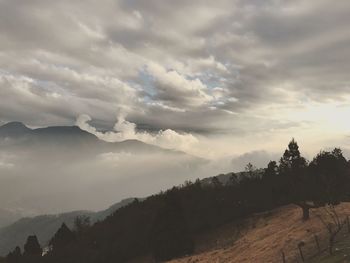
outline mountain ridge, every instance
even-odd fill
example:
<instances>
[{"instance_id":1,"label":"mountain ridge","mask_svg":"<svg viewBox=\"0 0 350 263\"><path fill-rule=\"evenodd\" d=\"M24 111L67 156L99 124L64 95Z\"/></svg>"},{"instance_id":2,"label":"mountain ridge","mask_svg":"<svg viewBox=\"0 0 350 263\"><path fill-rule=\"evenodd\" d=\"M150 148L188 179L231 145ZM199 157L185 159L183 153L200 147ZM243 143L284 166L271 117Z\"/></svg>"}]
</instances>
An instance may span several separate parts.
<instances>
[{"instance_id":1,"label":"mountain ridge","mask_svg":"<svg viewBox=\"0 0 350 263\"><path fill-rule=\"evenodd\" d=\"M140 151L142 152L147 151L180 153L185 154L185 153L178 151L164 148L134 139L129 139L118 142L108 142L100 139L95 135L76 126L53 126L31 129L21 122L8 122L0 127L0 140L5 141L7 146L14 146L18 147L22 145L29 146L40 146L38 147L46 146L53 147L51 146L66 147L72 150L76 146L80 146L98 151L103 149L109 151Z\"/></svg>"}]
</instances>

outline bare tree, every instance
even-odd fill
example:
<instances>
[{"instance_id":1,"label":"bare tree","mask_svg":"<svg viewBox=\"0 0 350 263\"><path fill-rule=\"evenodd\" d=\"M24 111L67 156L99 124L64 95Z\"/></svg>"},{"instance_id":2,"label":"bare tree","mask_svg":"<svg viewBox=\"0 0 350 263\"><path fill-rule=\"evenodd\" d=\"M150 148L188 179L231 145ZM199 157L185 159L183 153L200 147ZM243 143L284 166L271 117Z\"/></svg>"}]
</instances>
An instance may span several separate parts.
<instances>
[{"instance_id":1,"label":"bare tree","mask_svg":"<svg viewBox=\"0 0 350 263\"><path fill-rule=\"evenodd\" d=\"M328 238L329 246L329 254L332 255L335 242L335 239L338 233L340 232L347 221L346 219L343 220L339 217L334 205L328 205L323 208L327 216L327 219L326 219L320 215L318 215L318 217L327 230L329 235L329 240Z\"/></svg>"}]
</instances>

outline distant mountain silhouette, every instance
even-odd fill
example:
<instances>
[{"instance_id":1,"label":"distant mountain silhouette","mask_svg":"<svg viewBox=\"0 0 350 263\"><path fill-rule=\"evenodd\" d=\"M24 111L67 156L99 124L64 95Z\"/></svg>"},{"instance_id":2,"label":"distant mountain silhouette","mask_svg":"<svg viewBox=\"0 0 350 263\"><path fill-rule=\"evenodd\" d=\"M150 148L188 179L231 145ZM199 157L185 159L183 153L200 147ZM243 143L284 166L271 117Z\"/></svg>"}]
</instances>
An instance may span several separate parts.
<instances>
[{"instance_id":1,"label":"distant mountain silhouette","mask_svg":"<svg viewBox=\"0 0 350 263\"><path fill-rule=\"evenodd\" d=\"M12 138L16 138L26 136L32 133L32 130L24 125L23 123L19 122L11 122L1 126L0 127L0 137L5 138L7 137Z\"/></svg>"},{"instance_id":2,"label":"distant mountain silhouette","mask_svg":"<svg viewBox=\"0 0 350 263\"><path fill-rule=\"evenodd\" d=\"M104 219L120 208L127 205L132 202L136 198L129 198L121 201L104 210L98 212L86 211L74 211L66 213L49 215L43 215L32 217L23 218L12 224L6 227L0 228L0 255L4 255L14 248L18 245L23 247L26 237L35 233L41 245L47 245L50 239L60 226L64 223L70 228L73 228L74 220L77 216L89 216L92 224L93 223Z\"/></svg>"},{"instance_id":3,"label":"distant mountain silhouette","mask_svg":"<svg viewBox=\"0 0 350 263\"><path fill-rule=\"evenodd\" d=\"M0 208L0 228L8 225L16 221L25 216L28 216L28 211L16 210L15 208L14 210L10 209Z\"/></svg>"},{"instance_id":4,"label":"distant mountain silhouette","mask_svg":"<svg viewBox=\"0 0 350 263\"><path fill-rule=\"evenodd\" d=\"M42 128L35 129L31 129L27 127L23 124L19 122L10 122L0 127L0 139L6 140L11 142L15 144L36 145L54 144L59 145L66 145L68 144L72 146L77 145L84 143L95 143L100 140L94 135L82 130L76 126L58 126Z\"/></svg>"},{"instance_id":5,"label":"distant mountain silhouette","mask_svg":"<svg viewBox=\"0 0 350 263\"><path fill-rule=\"evenodd\" d=\"M88 152L113 152L117 151L138 152L157 152L182 153L177 151L169 150L156 146L147 144L137 140L127 140L120 142L109 142L103 141L94 135L81 129L77 126L55 126L43 128L31 129L20 122L10 122L0 127L0 145L5 143L5 147L9 147L13 149L19 148L23 146L27 147L52 148L50 147L66 148L70 151L79 150L77 151L85 150Z\"/></svg>"}]
</instances>

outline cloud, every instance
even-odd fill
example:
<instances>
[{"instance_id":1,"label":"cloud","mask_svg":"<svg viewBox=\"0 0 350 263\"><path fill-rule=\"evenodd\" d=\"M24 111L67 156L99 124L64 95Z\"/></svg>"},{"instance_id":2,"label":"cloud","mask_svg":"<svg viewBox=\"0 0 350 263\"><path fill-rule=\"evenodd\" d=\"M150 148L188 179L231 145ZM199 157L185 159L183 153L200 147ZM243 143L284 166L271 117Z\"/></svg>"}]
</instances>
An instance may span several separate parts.
<instances>
[{"instance_id":1,"label":"cloud","mask_svg":"<svg viewBox=\"0 0 350 263\"><path fill-rule=\"evenodd\" d=\"M231 163L236 171L243 171L248 163L252 163L255 167L259 168L263 168L267 167L268 162L271 161L277 161L278 163L280 156L281 158L281 154L273 153L268 152L263 150L258 150L256 151L248 152L236 157L231 160Z\"/></svg>"},{"instance_id":2,"label":"cloud","mask_svg":"<svg viewBox=\"0 0 350 263\"><path fill-rule=\"evenodd\" d=\"M55 154L49 149L45 150L33 147L30 151L26 148L21 148L18 144L16 148L2 147L0 153L0 163L9 161L14 165L9 168L0 164L0 208L23 209L23 216L52 213L61 213L67 211L86 209L91 210L102 210L124 198L131 197L144 197L183 183L186 180L193 180L215 174L218 169L209 162L205 163L197 158L183 154L174 154L163 152L134 153L116 152L107 152L95 155L88 154L83 150L76 148L76 153L69 157L65 149L56 149ZM219 167L225 171L226 167ZM6 157L14 155L10 159Z\"/></svg>"},{"instance_id":3,"label":"cloud","mask_svg":"<svg viewBox=\"0 0 350 263\"><path fill-rule=\"evenodd\" d=\"M161 66L153 63L147 66L147 71L153 79L155 84L156 92L154 99L179 108L196 107L204 105L210 103L214 98L208 94L208 90L207 85L203 84L201 80L197 78L190 80L180 74L174 70L166 70Z\"/></svg>"},{"instance_id":4,"label":"cloud","mask_svg":"<svg viewBox=\"0 0 350 263\"><path fill-rule=\"evenodd\" d=\"M89 124L88 122L92 120L90 116L86 115L80 115L77 119L76 123L80 128L89 132L95 135L99 138L106 141L111 142L118 142L126 140L137 140L169 149L174 149L183 151L188 152L194 152L190 149L194 146L199 142L197 138L191 134L187 133L178 133L170 129L165 130L161 130L153 134L149 133L145 131L139 132L136 128L136 124L126 120L123 114L120 114L117 121L114 126L114 131L101 132Z\"/></svg>"},{"instance_id":5,"label":"cloud","mask_svg":"<svg viewBox=\"0 0 350 263\"><path fill-rule=\"evenodd\" d=\"M53 3L42 0L14 1L2 0L0 6L0 121L20 120L32 126L69 125L74 124L76 116L86 113L92 118L97 128L104 129L111 126L120 108L126 113L130 122L150 130L170 130L187 133L195 132L207 136L219 136L229 134L243 138L248 134L279 130L281 121L286 122L285 127L295 127L294 111L300 109L309 110L308 105L331 104L338 100L349 105L348 93L350 82L348 72L350 57L350 36L347 27L350 21L350 4L346 2L334 4L324 0L315 2L293 1L220 0L215 2L205 1L147 1L103 0L98 3L90 0L82 2L65 0Z\"/></svg>"}]
</instances>

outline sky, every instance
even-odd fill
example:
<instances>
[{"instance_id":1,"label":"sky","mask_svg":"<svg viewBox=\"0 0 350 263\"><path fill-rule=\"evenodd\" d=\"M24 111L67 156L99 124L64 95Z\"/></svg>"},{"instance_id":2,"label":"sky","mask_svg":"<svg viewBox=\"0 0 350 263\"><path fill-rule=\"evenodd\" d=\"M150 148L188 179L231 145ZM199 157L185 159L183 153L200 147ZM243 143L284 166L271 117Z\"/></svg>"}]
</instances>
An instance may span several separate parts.
<instances>
[{"instance_id":1,"label":"sky","mask_svg":"<svg viewBox=\"0 0 350 263\"><path fill-rule=\"evenodd\" d=\"M54 125L77 125L109 141L118 141L131 138L211 159L262 152L281 153L291 138L295 137L305 154L311 156L322 148L339 146L345 148L349 147L350 84L350 1L255 0L179 1L161 0L108 0L94 1L0 0L0 122L20 121L31 127L40 127Z\"/></svg>"}]
</instances>

